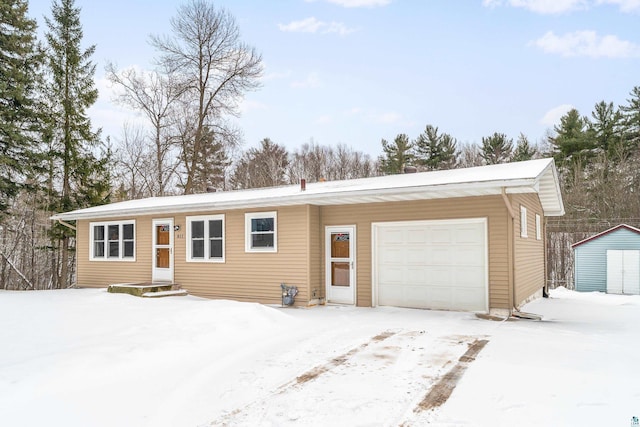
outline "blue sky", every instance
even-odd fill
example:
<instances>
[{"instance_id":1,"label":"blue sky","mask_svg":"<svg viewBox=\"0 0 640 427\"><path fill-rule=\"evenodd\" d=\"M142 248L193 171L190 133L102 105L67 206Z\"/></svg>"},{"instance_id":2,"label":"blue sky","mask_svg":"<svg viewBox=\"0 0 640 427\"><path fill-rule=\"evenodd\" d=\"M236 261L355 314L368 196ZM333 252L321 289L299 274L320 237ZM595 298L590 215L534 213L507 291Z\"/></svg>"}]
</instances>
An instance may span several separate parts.
<instances>
[{"instance_id":1,"label":"blue sky","mask_svg":"<svg viewBox=\"0 0 640 427\"><path fill-rule=\"evenodd\" d=\"M640 85L640 0L273 0L222 0L213 3L230 11L238 21L243 40L262 53L265 69L262 89L247 94L242 105L242 116L235 121L244 133L245 148L255 146L266 136L292 150L311 140L327 146L342 143L375 156L381 152L381 138L391 140L400 132L414 139L429 123L457 138L462 143L478 143L482 137L501 131L516 140L521 131L533 141L542 140L564 112L575 107L584 115L590 115L595 103L604 100L624 105L633 87ZM91 112L94 127L103 127L103 134L118 140L124 122L135 120L130 112L111 103L111 92L104 78L104 64L110 60L121 68L132 66L151 69L155 53L148 43L149 34L169 34L169 19L176 13L178 2L158 0L75 0L81 9L85 46L96 43L97 82L101 96ZM30 14L44 27L43 15L50 16L50 0L30 0Z\"/></svg>"}]
</instances>

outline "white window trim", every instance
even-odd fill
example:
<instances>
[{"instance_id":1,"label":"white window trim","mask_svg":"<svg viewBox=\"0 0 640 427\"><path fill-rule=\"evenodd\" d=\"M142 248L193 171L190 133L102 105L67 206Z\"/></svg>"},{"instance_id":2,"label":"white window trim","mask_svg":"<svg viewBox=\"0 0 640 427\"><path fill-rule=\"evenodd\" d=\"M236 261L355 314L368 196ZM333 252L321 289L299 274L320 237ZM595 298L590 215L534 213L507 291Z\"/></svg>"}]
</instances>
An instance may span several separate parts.
<instances>
[{"instance_id":1,"label":"white window trim","mask_svg":"<svg viewBox=\"0 0 640 427\"><path fill-rule=\"evenodd\" d=\"M125 220L123 221L115 221L93 222L89 223L89 260L92 261L119 262L136 262L136 253L137 239L136 235L137 229L135 220ZM108 245L109 241L108 236L108 225L119 225L119 246L118 257L108 257ZM124 257L124 239L123 226L128 224L132 224L134 229L133 232L133 257ZM94 228L97 226L101 226L105 228L104 235L104 257L95 257L94 254L95 247L94 242Z\"/></svg>"},{"instance_id":2,"label":"white window trim","mask_svg":"<svg viewBox=\"0 0 640 427\"><path fill-rule=\"evenodd\" d=\"M538 214L535 215L536 225L536 239L538 240L542 240L542 235L541 216Z\"/></svg>"},{"instance_id":3,"label":"white window trim","mask_svg":"<svg viewBox=\"0 0 640 427\"><path fill-rule=\"evenodd\" d=\"M278 233L277 216L277 211L272 211L270 212L259 212L245 213L245 252L272 253L277 252L277 237ZM251 229L251 220L258 218L269 218L271 217L274 221L274 229L273 233L274 237L274 246L271 248L252 248L251 245L252 240L251 238L252 234Z\"/></svg>"},{"instance_id":4,"label":"white window trim","mask_svg":"<svg viewBox=\"0 0 640 427\"><path fill-rule=\"evenodd\" d=\"M187 216L186 219L186 262L203 263L224 263L226 254L226 223L224 214L219 214L216 215ZM209 220L222 220L222 258L209 258L210 245L208 244L209 234ZM192 258L191 224L194 221L204 221L204 238L205 242L204 249L204 258Z\"/></svg>"},{"instance_id":5,"label":"white window trim","mask_svg":"<svg viewBox=\"0 0 640 427\"><path fill-rule=\"evenodd\" d=\"M521 205L520 208L520 234L522 238L527 238L528 236L527 212L527 207Z\"/></svg>"}]
</instances>

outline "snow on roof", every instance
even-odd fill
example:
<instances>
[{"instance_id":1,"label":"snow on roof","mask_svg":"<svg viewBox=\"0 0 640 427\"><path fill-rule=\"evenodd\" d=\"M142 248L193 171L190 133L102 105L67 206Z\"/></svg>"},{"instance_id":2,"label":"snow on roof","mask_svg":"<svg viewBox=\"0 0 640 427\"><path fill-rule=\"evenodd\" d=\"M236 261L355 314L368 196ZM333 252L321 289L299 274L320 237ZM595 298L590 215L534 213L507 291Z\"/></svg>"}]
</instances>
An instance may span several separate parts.
<instances>
[{"instance_id":1,"label":"snow on roof","mask_svg":"<svg viewBox=\"0 0 640 427\"><path fill-rule=\"evenodd\" d=\"M640 229L626 224L620 224L594 235L575 243L570 246L574 248L583 244L599 238L603 236L618 230L621 229L626 229L635 233L640 234Z\"/></svg>"},{"instance_id":2,"label":"snow on roof","mask_svg":"<svg viewBox=\"0 0 640 427\"><path fill-rule=\"evenodd\" d=\"M110 218L128 215L206 211L228 209L270 207L298 205L332 205L432 199L441 198L478 196L500 194L504 190L508 193L538 193L545 216L557 216L565 214L553 159L539 159L527 161L476 167L335 181L308 183L305 190L298 185L175 196L156 197L120 202L52 215L53 220L68 220Z\"/></svg>"}]
</instances>

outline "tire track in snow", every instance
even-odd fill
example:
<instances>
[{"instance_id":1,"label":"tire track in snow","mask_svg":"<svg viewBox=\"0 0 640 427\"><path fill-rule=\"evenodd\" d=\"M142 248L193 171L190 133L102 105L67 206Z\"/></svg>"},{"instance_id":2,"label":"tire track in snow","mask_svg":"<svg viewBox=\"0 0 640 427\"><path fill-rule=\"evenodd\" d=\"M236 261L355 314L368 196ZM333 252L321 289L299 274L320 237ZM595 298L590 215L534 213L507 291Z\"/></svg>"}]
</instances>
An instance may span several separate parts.
<instances>
[{"instance_id":1,"label":"tire track in snow","mask_svg":"<svg viewBox=\"0 0 640 427\"><path fill-rule=\"evenodd\" d=\"M353 356L367 347L372 343L380 342L396 334L396 332L386 331L373 337L370 341L366 342L342 355L334 358L328 363L315 367L299 376L292 382L282 386L278 393L285 393L288 389L315 379L319 376L343 364Z\"/></svg>"},{"instance_id":2,"label":"tire track in snow","mask_svg":"<svg viewBox=\"0 0 640 427\"><path fill-rule=\"evenodd\" d=\"M399 330L384 332L353 348L349 351L312 368L297 376L263 397L223 415L209 425L216 426L284 426L306 425L313 426L340 425L346 415L360 419L364 425L396 426L418 416L413 411L441 378L463 359L470 358L469 347L481 337L453 335L435 336L423 331Z\"/></svg>"},{"instance_id":3,"label":"tire track in snow","mask_svg":"<svg viewBox=\"0 0 640 427\"><path fill-rule=\"evenodd\" d=\"M396 334L397 332L387 330L373 337L368 341L354 348L342 355L333 358L327 363L315 367L298 376L293 380L284 384L268 396L259 400L262 402L266 401L271 397L284 394L290 390L300 387L304 384L313 380L339 366L343 364L353 356L369 346L373 343L378 343ZM210 426L223 426L234 425L229 423L233 418L239 415L245 410L259 402L252 402L241 408L238 408L230 412L219 419L211 423Z\"/></svg>"}]
</instances>

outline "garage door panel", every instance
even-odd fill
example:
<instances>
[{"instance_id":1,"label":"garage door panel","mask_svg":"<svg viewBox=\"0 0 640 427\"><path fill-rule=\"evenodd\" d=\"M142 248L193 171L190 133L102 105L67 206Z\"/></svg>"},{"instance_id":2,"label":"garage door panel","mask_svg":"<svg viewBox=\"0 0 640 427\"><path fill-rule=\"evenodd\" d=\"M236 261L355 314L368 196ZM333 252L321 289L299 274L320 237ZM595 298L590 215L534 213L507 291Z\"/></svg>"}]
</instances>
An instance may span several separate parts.
<instances>
[{"instance_id":1,"label":"garage door panel","mask_svg":"<svg viewBox=\"0 0 640 427\"><path fill-rule=\"evenodd\" d=\"M452 258L452 248L449 246L441 246L435 247L435 246L428 249L428 258L427 263L430 265L447 265L453 263Z\"/></svg>"},{"instance_id":2,"label":"garage door panel","mask_svg":"<svg viewBox=\"0 0 640 427\"><path fill-rule=\"evenodd\" d=\"M484 230L477 227L459 227L456 231L456 237L455 242L459 244L463 244L467 243L474 244L482 244L484 241Z\"/></svg>"},{"instance_id":3,"label":"garage door panel","mask_svg":"<svg viewBox=\"0 0 640 427\"><path fill-rule=\"evenodd\" d=\"M381 263L386 264L402 264L404 259L404 255L406 251L400 247L385 247L380 250L378 257Z\"/></svg>"},{"instance_id":4,"label":"garage door panel","mask_svg":"<svg viewBox=\"0 0 640 427\"><path fill-rule=\"evenodd\" d=\"M405 276L404 283L409 286L414 285L420 286L428 280L426 268L407 267L404 271L405 271Z\"/></svg>"},{"instance_id":5,"label":"garage door panel","mask_svg":"<svg viewBox=\"0 0 640 427\"><path fill-rule=\"evenodd\" d=\"M405 280L405 268L399 267L388 267L380 270L379 276L379 284L380 286L388 284L402 284Z\"/></svg>"},{"instance_id":6,"label":"garage door panel","mask_svg":"<svg viewBox=\"0 0 640 427\"><path fill-rule=\"evenodd\" d=\"M378 304L407 307L483 311L487 309L487 265L486 220L482 219L475 220L421 221L385 225L384 223L375 224L375 263Z\"/></svg>"},{"instance_id":7,"label":"garage door panel","mask_svg":"<svg viewBox=\"0 0 640 427\"><path fill-rule=\"evenodd\" d=\"M380 236L381 240L385 241L388 246L397 245L402 245L405 241L405 234L403 230L397 228L397 227L387 229L383 229Z\"/></svg>"},{"instance_id":8,"label":"garage door panel","mask_svg":"<svg viewBox=\"0 0 640 427\"><path fill-rule=\"evenodd\" d=\"M418 246L414 245L410 245L406 250L404 256L408 265L419 265L423 266L428 263L429 255L429 251L426 245Z\"/></svg>"},{"instance_id":9,"label":"garage door panel","mask_svg":"<svg viewBox=\"0 0 640 427\"><path fill-rule=\"evenodd\" d=\"M452 267L442 266L434 267L432 266L429 270L428 280L423 283L423 286L446 286L450 285L452 281L454 276L454 272Z\"/></svg>"},{"instance_id":10,"label":"garage door panel","mask_svg":"<svg viewBox=\"0 0 640 427\"><path fill-rule=\"evenodd\" d=\"M483 266L485 262L485 256L484 251L480 248L476 246L456 246L453 250L454 254L452 260L455 265L464 265Z\"/></svg>"},{"instance_id":11,"label":"garage door panel","mask_svg":"<svg viewBox=\"0 0 640 427\"><path fill-rule=\"evenodd\" d=\"M428 235L427 230L421 228L413 228L406 231L407 235L405 240L410 244L424 244L428 242Z\"/></svg>"},{"instance_id":12,"label":"garage door panel","mask_svg":"<svg viewBox=\"0 0 640 427\"><path fill-rule=\"evenodd\" d=\"M455 285L458 286L463 287L480 288L484 290L484 281L483 279L484 271L483 267L474 267L468 266L463 269L455 269Z\"/></svg>"},{"instance_id":13,"label":"garage door panel","mask_svg":"<svg viewBox=\"0 0 640 427\"><path fill-rule=\"evenodd\" d=\"M451 287L447 286L435 286L429 288L427 295L427 300L422 302L423 306L419 308L449 309L450 309L453 304L453 293Z\"/></svg>"},{"instance_id":14,"label":"garage door panel","mask_svg":"<svg viewBox=\"0 0 640 427\"><path fill-rule=\"evenodd\" d=\"M468 310L472 311L477 309L477 301L483 297L484 289L474 289L456 288L454 291L454 304L464 310Z\"/></svg>"},{"instance_id":15,"label":"garage door panel","mask_svg":"<svg viewBox=\"0 0 640 427\"><path fill-rule=\"evenodd\" d=\"M453 238L452 232L449 228L439 227L432 227L431 237L432 235L431 242L433 244L450 244L452 241L452 236Z\"/></svg>"}]
</instances>

